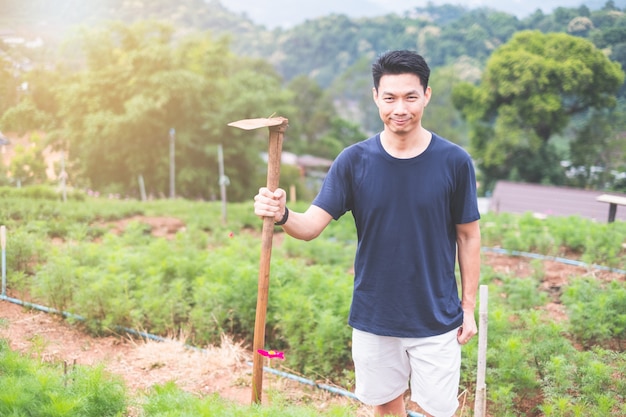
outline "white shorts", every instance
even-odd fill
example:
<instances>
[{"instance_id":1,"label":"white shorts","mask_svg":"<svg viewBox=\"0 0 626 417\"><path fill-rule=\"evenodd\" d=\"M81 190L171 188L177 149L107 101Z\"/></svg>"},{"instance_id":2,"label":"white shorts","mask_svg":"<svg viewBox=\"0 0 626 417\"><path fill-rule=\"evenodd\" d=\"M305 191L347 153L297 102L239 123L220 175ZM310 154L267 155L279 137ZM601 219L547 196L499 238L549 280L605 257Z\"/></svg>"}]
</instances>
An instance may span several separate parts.
<instances>
[{"instance_id":1,"label":"white shorts","mask_svg":"<svg viewBox=\"0 0 626 417\"><path fill-rule=\"evenodd\" d=\"M368 405L381 405L400 397L409 387L409 380L411 389L411 400L415 402L428 413L436 417L449 417L454 415L458 407L458 395L461 359L461 346L457 340L457 329L438 336L419 338L401 338L376 335L353 329L352 340L352 354L355 367L356 388L355 394L359 400Z\"/></svg>"}]
</instances>

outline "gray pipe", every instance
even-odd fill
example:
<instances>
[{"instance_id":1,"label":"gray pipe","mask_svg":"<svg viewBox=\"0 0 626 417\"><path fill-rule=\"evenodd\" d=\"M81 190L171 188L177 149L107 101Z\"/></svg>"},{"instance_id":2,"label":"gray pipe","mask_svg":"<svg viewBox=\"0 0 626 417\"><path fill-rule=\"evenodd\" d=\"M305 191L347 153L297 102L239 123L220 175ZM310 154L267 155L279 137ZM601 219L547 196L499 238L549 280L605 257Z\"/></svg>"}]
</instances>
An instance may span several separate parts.
<instances>
[{"instance_id":1,"label":"gray pipe","mask_svg":"<svg viewBox=\"0 0 626 417\"><path fill-rule=\"evenodd\" d=\"M484 247L480 249L485 252L489 252L514 256L518 256L542 260L549 260L559 262L561 263L579 267L590 268L612 272L626 274L626 270L619 269L595 264L590 264L583 262L560 257L556 257L520 251L510 250L499 248L492 248Z\"/></svg>"}]
</instances>

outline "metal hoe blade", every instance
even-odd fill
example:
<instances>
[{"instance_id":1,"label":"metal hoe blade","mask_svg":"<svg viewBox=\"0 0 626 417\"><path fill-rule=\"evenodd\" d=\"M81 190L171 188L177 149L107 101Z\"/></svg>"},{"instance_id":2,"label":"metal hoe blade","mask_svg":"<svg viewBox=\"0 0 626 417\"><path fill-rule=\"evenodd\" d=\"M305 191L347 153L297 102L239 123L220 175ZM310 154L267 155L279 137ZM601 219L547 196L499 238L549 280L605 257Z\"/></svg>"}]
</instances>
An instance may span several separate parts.
<instances>
[{"instance_id":1,"label":"metal hoe blade","mask_svg":"<svg viewBox=\"0 0 626 417\"><path fill-rule=\"evenodd\" d=\"M245 130L252 130L264 127L281 126L287 119L280 117L275 117L273 118L264 118L246 119L233 122L229 123L228 126L239 128Z\"/></svg>"}]
</instances>

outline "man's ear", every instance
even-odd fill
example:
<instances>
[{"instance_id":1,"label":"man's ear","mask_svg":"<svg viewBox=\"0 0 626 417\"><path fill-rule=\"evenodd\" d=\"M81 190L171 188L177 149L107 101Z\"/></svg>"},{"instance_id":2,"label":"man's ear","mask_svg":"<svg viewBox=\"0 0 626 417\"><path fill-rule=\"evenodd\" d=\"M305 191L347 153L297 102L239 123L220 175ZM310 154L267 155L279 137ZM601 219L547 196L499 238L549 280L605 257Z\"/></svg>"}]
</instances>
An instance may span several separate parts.
<instances>
[{"instance_id":1,"label":"man's ear","mask_svg":"<svg viewBox=\"0 0 626 417\"><path fill-rule=\"evenodd\" d=\"M425 96L425 102L424 106L425 108L428 104L430 100L432 93L431 87L429 86L428 86L425 91L424 98Z\"/></svg>"},{"instance_id":2,"label":"man's ear","mask_svg":"<svg viewBox=\"0 0 626 417\"><path fill-rule=\"evenodd\" d=\"M372 89L372 93L373 101L378 105L377 101L378 99L378 92L376 88L374 86Z\"/></svg>"}]
</instances>

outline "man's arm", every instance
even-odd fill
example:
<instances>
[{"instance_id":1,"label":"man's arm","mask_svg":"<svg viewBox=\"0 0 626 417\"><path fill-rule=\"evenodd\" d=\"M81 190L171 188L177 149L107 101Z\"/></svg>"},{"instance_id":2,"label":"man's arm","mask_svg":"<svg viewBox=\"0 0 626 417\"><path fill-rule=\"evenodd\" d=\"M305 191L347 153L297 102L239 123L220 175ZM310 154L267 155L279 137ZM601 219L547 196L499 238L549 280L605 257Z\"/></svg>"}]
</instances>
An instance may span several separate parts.
<instances>
[{"instance_id":1,"label":"man's arm","mask_svg":"<svg viewBox=\"0 0 626 417\"><path fill-rule=\"evenodd\" d=\"M478 220L470 223L456 225L457 238L458 258L460 271L462 292L461 303L464 313L464 317L463 326L458 336L459 343L464 344L468 342L477 332L477 327L474 315L476 303L476 296L478 288L480 275L480 255L481 241L480 230Z\"/></svg>"},{"instance_id":2,"label":"man's arm","mask_svg":"<svg viewBox=\"0 0 626 417\"><path fill-rule=\"evenodd\" d=\"M322 232L332 219L331 215L317 206L312 205L303 213L296 212L289 210L287 220L282 226L285 232L291 236L298 239L307 241L316 238ZM255 214L260 217L273 217L275 222L279 222L284 218L286 209L286 192L280 188L273 192L263 186L254 199L254 204Z\"/></svg>"}]
</instances>

